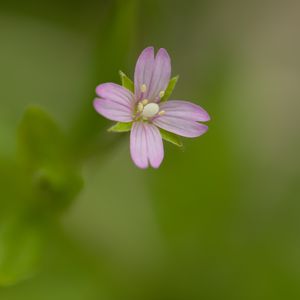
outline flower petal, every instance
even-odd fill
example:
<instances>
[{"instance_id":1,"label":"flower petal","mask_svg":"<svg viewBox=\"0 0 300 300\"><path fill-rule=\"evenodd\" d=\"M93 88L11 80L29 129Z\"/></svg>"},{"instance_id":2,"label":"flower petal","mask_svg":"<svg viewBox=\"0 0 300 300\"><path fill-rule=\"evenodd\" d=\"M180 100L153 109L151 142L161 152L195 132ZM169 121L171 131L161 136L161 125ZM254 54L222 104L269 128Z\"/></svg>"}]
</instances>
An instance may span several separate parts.
<instances>
[{"instance_id":1,"label":"flower petal","mask_svg":"<svg viewBox=\"0 0 300 300\"><path fill-rule=\"evenodd\" d=\"M149 87L152 76L154 64L154 49L153 47L149 47L145 49L144 49L140 56L139 57L136 64L134 78L135 90L135 94L136 98L140 100L142 96L141 88L144 84L148 89ZM145 94L146 96L147 92L147 90Z\"/></svg>"},{"instance_id":2,"label":"flower petal","mask_svg":"<svg viewBox=\"0 0 300 300\"><path fill-rule=\"evenodd\" d=\"M148 167L147 150L147 143L145 130L144 130L142 122L134 122L132 126L130 137L130 147L131 157L134 163L140 168L144 169Z\"/></svg>"},{"instance_id":3,"label":"flower petal","mask_svg":"<svg viewBox=\"0 0 300 300\"><path fill-rule=\"evenodd\" d=\"M109 99L102 99L96 98L94 101L94 107L97 112L108 119L115 121L124 122L128 122L132 121L132 112L131 108L127 106Z\"/></svg>"},{"instance_id":4,"label":"flower petal","mask_svg":"<svg viewBox=\"0 0 300 300\"><path fill-rule=\"evenodd\" d=\"M159 106L161 110L165 111L165 116L171 116L183 119L194 121L200 121L205 122L210 120L210 118L208 114L204 109L197 105L193 103L187 101L177 100L172 100L163 103Z\"/></svg>"},{"instance_id":5,"label":"flower petal","mask_svg":"<svg viewBox=\"0 0 300 300\"><path fill-rule=\"evenodd\" d=\"M165 92L170 80L171 72L171 60L169 55L167 51L163 48L161 48L158 52L155 59L152 77L150 87L149 85L149 90L147 95L150 100L154 100L158 101L159 99L159 93L163 91L164 92Z\"/></svg>"},{"instance_id":6,"label":"flower petal","mask_svg":"<svg viewBox=\"0 0 300 300\"><path fill-rule=\"evenodd\" d=\"M171 116L163 115L153 119L153 123L157 126L165 130L176 134L182 136L192 138L197 137L203 134L207 131L208 127L206 125L190 120L175 117Z\"/></svg>"},{"instance_id":7,"label":"flower petal","mask_svg":"<svg viewBox=\"0 0 300 300\"><path fill-rule=\"evenodd\" d=\"M144 124L144 128L146 132L147 142L148 158L150 163L153 168L158 168L160 165L162 161L164 156L164 152L162 138L159 129L155 126L151 124L145 123Z\"/></svg>"},{"instance_id":8,"label":"flower petal","mask_svg":"<svg viewBox=\"0 0 300 300\"><path fill-rule=\"evenodd\" d=\"M113 83L105 83L98 86L97 85L96 92L97 94L100 98L107 99L125 106L133 109L134 104L135 102L135 98L132 92L131 92L127 89L117 84Z\"/></svg>"},{"instance_id":9,"label":"flower petal","mask_svg":"<svg viewBox=\"0 0 300 300\"><path fill-rule=\"evenodd\" d=\"M158 168L162 162L164 154L163 145L162 139L158 128L151 124L140 122L135 122L132 127L130 139L130 147L131 155L132 159L136 165L140 168L146 168L150 165L154 168Z\"/></svg>"}]
</instances>

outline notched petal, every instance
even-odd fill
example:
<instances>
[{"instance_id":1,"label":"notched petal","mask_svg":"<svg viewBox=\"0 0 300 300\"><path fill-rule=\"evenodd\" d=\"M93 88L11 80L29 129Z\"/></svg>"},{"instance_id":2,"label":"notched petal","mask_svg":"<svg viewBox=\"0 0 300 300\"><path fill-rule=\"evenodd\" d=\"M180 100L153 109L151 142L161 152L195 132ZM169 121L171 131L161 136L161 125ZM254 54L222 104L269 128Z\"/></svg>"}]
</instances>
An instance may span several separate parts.
<instances>
[{"instance_id":1,"label":"notched petal","mask_svg":"<svg viewBox=\"0 0 300 300\"><path fill-rule=\"evenodd\" d=\"M164 151L162 138L158 128L155 126L151 124L144 124L145 131L146 131L148 158L150 165L154 168L159 168L163 160L164 155Z\"/></svg>"},{"instance_id":2,"label":"notched petal","mask_svg":"<svg viewBox=\"0 0 300 300\"><path fill-rule=\"evenodd\" d=\"M95 110L100 114L106 118L113 121L124 122L131 122L132 120L132 113L130 108L125 105L113 101L108 99L104 99L96 98L93 103Z\"/></svg>"},{"instance_id":3,"label":"notched petal","mask_svg":"<svg viewBox=\"0 0 300 300\"><path fill-rule=\"evenodd\" d=\"M147 144L145 132L143 128L143 123L141 122L137 122L133 123L131 132L130 137L130 149L131 157L136 166L142 169L146 169L149 165L147 157Z\"/></svg>"},{"instance_id":4,"label":"notched petal","mask_svg":"<svg viewBox=\"0 0 300 300\"><path fill-rule=\"evenodd\" d=\"M158 101L161 97L159 96L161 92L165 92L169 83L171 74L171 60L169 55L165 48L161 48L156 55L153 70L150 87L149 88L148 95L149 99Z\"/></svg>"},{"instance_id":5,"label":"notched petal","mask_svg":"<svg viewBox=\"0 0 300 300\"><path fill-rule=\"evenodd\" d=\"M191 102L180 100L171 100L169 101L160 105L161 110L165 110L165 115L168 116L174 117L187 120L205 122L210 120L210 117L208 113L201 107Z\"/></svg>"},{"instance_id":6,"label":"notched petal","mask_svg":"<svg viewBox=\"0 0 300 300\"><path fill-rule=\"evenodd\" d=\"M124 105L128 107L133 108L134 102L134 96L132 92L131 92L127 89L117 84L113 83L105 83L98 86L97 85L96 91L97 95L101 98L110 100L117 103Z\"/></svg>"},{"instance_id":7,"label":"notched petal","mask_svg":"<svg viewBox=\"0 0 300 300\"><path fill-rule=\"evenodd\" d=\"M134 79L135 91L135 95L137 99L140 99L142 95L142 87L143 85L146 89L145 93L143 91L144 96L148 96L148 90L152 76L154 65L154 49L153 47L149 47L145 49L144 49L137 61L135 69Z\"/></svg>"},{"instance_id":8,"label":"notched petal","mask_svg":"<svg viewBox=\"0 0 300 300\"><path fill-rule=\"evenodd\" d=\"M163 115L154 119L153 122L156 126L165 130L176 134L182 136L190 138L194 138L200 136L205 133L208 129L208 126L205 125L194 121Z\"/></svg>"},{"instance_id":9,"label":"notched petal","mask_svg":"<svg viewBox=\"0 0 300 300\"><path fill-rule=\"evenodd\" d=\"M157 127L151 124L147 123L139 122L135 122L132 127L130 139L130 148L131 156L133 161L138 167L143 169L147 168L150 164L153 168L157 168L160 166L164 156L164 152L162 138L160 133Z\"/></svg>"}]
</instances>

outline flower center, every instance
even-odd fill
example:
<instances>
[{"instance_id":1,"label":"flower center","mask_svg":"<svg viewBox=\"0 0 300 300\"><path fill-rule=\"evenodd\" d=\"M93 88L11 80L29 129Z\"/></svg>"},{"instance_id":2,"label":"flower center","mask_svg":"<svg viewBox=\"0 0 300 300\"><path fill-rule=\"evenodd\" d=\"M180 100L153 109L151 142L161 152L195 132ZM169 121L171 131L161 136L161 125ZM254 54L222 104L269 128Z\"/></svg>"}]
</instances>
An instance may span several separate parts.
<instances>
[{"instance_id":1,"label":"flower center","mask_svg":"<svg viewBox=\"0 0 300 300\"><path fill-rule=\"evenodd\" d=\"M157 115L161 116L166 113L162 109L160 112L160 108L158 104L151 102L150 104L148 99L143 99L142 101L138 102L136 109L136 112L134 116L135 119L138 120L142 118L145 121L154 117Z\"/></svg>"},{"instance_id":2,"label":"flower center","mask_svg":"<svg viewBox=\"0 0 300 300\"><path fill-rule=\"evenodd\" d=\"M142 116L146 118L151 118L155 116L159 111L159 109L160 109L158 104L154 103L151 103L147 104L143 107Z\"/></svg>"}]
</instances>

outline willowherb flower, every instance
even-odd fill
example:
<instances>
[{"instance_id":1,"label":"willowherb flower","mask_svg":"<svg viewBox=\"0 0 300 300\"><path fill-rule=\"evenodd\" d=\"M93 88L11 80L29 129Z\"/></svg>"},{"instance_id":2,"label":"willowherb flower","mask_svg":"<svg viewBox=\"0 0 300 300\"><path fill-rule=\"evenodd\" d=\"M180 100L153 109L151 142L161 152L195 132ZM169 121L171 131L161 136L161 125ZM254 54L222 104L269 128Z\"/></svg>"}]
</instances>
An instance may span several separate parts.
<instances>
[{"instance_id":1,"label":"willowherb flower","mask_svg":"<svg viewBox=\"0 0 300 300\"><path fill-rule=\"evenodd\" d=\"M199 106L190 102L179 100L172 100L166 101L170 95L176 83L178 77L171 78L171 63L169 55L165 49L160 49L155 57L153 47L148 47L141 54L136 64L134 78L134 83L121 71L122 86L114 83L105 83L100 85L95 89L98 96L94 101L94 107L97 112L108 119L119 122L111 128L111 131L127 131L131 130L130 137L130 151L133 162L140 168L146 168L150 165L154 168L158 168L163 160L164 154L163 143L162 138L178 145L177 135L190 138L198 137L207 131L208 127L200 122L210 121L210 118L207 112Z\"/></svg>"}]
</instances>

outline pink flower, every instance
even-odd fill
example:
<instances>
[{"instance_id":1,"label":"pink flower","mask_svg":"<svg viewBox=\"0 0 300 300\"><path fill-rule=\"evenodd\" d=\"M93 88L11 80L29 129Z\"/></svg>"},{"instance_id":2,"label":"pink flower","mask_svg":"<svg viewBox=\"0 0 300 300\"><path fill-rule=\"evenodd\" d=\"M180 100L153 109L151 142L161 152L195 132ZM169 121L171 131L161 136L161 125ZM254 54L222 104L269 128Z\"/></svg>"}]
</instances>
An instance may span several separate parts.
<instances>
[{"instance_id":1,"label":"pink flower","mask_svg":"<svg viewBox=\"0 0 300 300\"><path fill-rule=\"evenodd\" d=\"M208 113L199 106L187 101L175 100L165 101L164 97L169 86L171 73L171 63L169 55L165 49L160 49L155 57L153 47L148 47L141 54L136 64L134 78L134 92L120 85L113 83L105 83L100 85L96 88L96 92L99 97L94 100L94 107L98 113L110 120L129 123L131 131L130 138L130 151L133 162L140 168L146 168L150 165L154 168L158 168L163 160L164 154L162 137L160 129L182 136L190 138L198 137L206 132L208 128L206 125L199 123L211 120Z\"/></svg>"}]
</instances>

